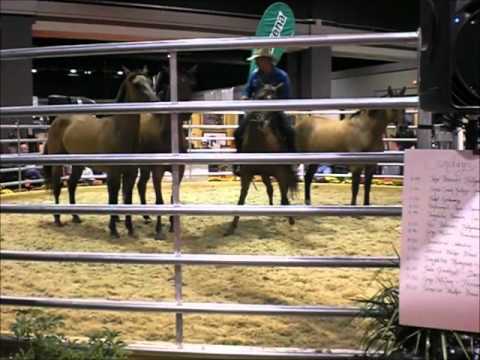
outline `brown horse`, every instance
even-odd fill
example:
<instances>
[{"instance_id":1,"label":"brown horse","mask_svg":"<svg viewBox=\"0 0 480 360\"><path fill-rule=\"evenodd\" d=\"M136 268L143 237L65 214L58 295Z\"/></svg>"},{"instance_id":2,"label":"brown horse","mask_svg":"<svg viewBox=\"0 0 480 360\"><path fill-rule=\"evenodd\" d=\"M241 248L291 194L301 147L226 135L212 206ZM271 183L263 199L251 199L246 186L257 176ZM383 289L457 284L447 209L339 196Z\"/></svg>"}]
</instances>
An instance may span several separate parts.
<instances>
[{"instance_id":1,"label":"brown horse","mask_svg":"<svg viewBox=\"0 0 480 360\"><path fill-rule=\"evenodd\" d=\"M309 116L299 117L295 128L296 132L296 144L299 152L369 152L384 151L383 138L388 123L402 124L404 120L404 109L389 109L385 110L379 109L364 109L342 120ZM355 205L358 193L362 170L365 169L364 190L364 205L370 205L370 192L372 180L376 165L359 165L350 167L352 174L352 192L351 205ZM304 176L305 188L305 204L310 205L311 201L310 191L312 180L319 165L309 165ZM406 88L395 92L388 86L388 96L403 96Z\"/></svg>"},{"instance_id":2,"label":"brown horse","mask_svg":"<svg viewBox=\"0 0 480 360\"><path fill-rule=\"evenodd\" d=\"M171 122L169 114L148 114L141 115L140 130L140 153L171 153ZM137 186L140 198L142 204L146 204L146 185L152 172L154 191L155 189L156 204L164 204L161 185L164 174L168 171L172 172L172 165L160 165L158 166L148 166L140 168L140 176ZM192 95L192 90L195 84L194 74L196 70L196 65L184 73L179 71L177 86L178 88L178 97L180 101L186 101L191 99ZM184 121L186 121L190 118L191 114L185 113L179 115L178 129L179 139L179 149L181 153L185 153L188 146L185 134L182 127ZM166 238L162 231L161 216L157 217L155 240L162 240ZM160 86L158 93L162 95L161 100L169 100L169 86ZM182 164L179 168L179 181L181 182L186 167ZM173 225L172 217L170 217L170 231L173 231ZM144 216L145 222L150 222L150 216ZM160 83L162 79L157 77L156 82Z\"/></svg>"},{"instance_id":3,"label":"brown horse","mask_svg":"<svg viewBox=\"0 0 480 360\"><path fill-rule=\"evenodd\" d=\"M44 154L86 154L119 153L133 153L138 152L140 114L125 114L102 117L91 115L58 116L48 130L48 139L44 150ZM157 101L157 97L151 85L151 80L147 77L146 70L130 72L125 68L126 77L120 87L117 97L117 102L142 102ZM137 173L137 168L132 166L107 166L103 167L93 166L95 168L106 172L109 198L109 204L117 204L120 184L123 184L124 204L132 204L132 193ZM62 183L61 179L63 170L61 166L44 166L46 183L51 185L56 204L58 204ZM71 204L75 204L75 190L83 168L82 166L73 166L68 182L68 187ZM117 217L111 215L109 227L112 237L119 237L116 227ZM131 216L127 216L125 222L129 235L133 236L133 228ZM54 215L55 223L61 227L60 215ZM74 215L73 222L80 222L79 216Z\"/></svg>"},{"instance_id":4,"label":"brown horse","mask_svg":"<svg viewBox=\"0 0 480 360\"><path fill-rule=\"evenodd\" d=\"M287 151L286 145L275 126L275 122L278 116L283 116L278 112L251 112L244 120L249 122L246 127L241 148L243 153L278 153ZM255 175L260 175L266 187L270 205L273 205L273 189L270 177L274 177L278 182L281 194L281 205L289 205L288 191L296 192L297 188L297 178L295 173L290 165L241 165L239 169L239 173L241 180L241 193L238 201L238 205L244 205L250 185ZM275 98L277 90L282 84L275 86L265 84L261 90L256 95L255 99L268 99ZM230 226L225 235L229 235L233 234L238 225L239 217L235 216ZM289 222L292 226L294 222L293 217L289 217Z\"/></svg>"}]
</instances>

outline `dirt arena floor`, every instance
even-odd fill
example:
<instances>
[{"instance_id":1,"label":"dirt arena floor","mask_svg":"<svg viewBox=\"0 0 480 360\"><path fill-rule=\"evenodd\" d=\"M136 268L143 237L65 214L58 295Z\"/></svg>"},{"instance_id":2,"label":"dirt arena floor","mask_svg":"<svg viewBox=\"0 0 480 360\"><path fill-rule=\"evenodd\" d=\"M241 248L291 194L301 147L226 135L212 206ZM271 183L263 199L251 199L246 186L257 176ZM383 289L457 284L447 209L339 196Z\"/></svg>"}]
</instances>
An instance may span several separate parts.
<instances>
[{"instance_id":1,"label":"dirt arena floor","mask_svg":"<svg viewBox=\"0 0 480 360\"><path fill-rule=\"evenodd\" d=\"M186 217L182 218L182 249L186 253L281 255L394 256L399 246L400 218L348 217L299 217L292 227L284 217L253 217L241 219L236 236L223 237L231 217ZM266 304L356 306L353 299L375 293L375 277L397 277L397 270L322 269L191 266L184 268L184 301ZM1 295L174 301L173 267L156 265L116 265L1 261ZM196 343L327 348L357 348L364 321L338 318L273 316L185 315L185 342ZM109 236L106 216L83 216L83 224L73 224L69 216L62 216L66 226L59 228L52 224L52 216L1 214L0 246L4 250L28 250L168 253L173 251L173 237L170 233L166 241L153 241L154 224L143 224L141 217L134 217L138 239L129 238L123 226L119 227L121 238L113 241ZM66 316L66 335L84 336L92 331L106 327L120 331L124 340L171 341L175 338L175 318L173 314L48 310ZM182 203L236 204L240 189L238 182L184 182L181 189ZM350 186L345 184L313 184L313 204L349 204ZM25 193L1 196L1 201L7 203L53 203L51 195L44 191L31 191ZM371 199L375 205L400 203L401 187L373 186ZM107 194L104 186L79 187L77 202L85 204L106 203ZM257 183L257 190L251 186L247 204L268 204L263 184ZM1 331L6 332L14 319L15 308L1 306ZM303 184L300 184L300 191L293 203L303 204ZM63 189L62 203L67 203L67 191ZM153 190L149 188L149 202L153 203ZM275 203L279 203L277 187Z\"/></svg>"}]
</instances>

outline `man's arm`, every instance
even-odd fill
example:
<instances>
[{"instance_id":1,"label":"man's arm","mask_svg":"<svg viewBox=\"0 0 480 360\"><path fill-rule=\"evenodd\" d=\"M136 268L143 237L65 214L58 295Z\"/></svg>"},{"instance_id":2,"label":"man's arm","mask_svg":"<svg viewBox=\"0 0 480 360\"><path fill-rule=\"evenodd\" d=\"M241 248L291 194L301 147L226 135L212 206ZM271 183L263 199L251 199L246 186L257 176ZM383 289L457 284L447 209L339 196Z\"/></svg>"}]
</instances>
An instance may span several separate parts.
<instances>
[{"instance_id":1,"label":"man's arm","mask_svg":"<svg viewBox=\"0 0 480 360\"><path fill-rule=\"evenodd\" d=\"M242 99L249 99L251 98L254 91L253 87L254 79L254 74L256 73L252 73L249 77L241 96Z\"/></svg>"}]
</instances>

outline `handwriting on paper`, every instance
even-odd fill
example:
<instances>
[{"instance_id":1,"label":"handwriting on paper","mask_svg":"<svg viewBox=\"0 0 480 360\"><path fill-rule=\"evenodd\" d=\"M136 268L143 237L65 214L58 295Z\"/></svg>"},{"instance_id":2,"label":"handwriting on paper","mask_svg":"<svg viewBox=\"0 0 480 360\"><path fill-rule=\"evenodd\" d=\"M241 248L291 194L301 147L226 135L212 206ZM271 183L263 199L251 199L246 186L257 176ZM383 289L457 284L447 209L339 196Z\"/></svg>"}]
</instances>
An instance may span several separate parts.
<instances>
[{"instance_id":1,"label":"handwriting on paper","mask_svg":"<svg viewBox=\"0 0 480 360\"><path fill-rule=\"evenodd\" d=\"M412 150L405 153L405 174L403 196L402 233L400 281L400 324L445 329L480 332L480 163L480 157L470 151L436 150Z\"/></svg>"}]
</instances>

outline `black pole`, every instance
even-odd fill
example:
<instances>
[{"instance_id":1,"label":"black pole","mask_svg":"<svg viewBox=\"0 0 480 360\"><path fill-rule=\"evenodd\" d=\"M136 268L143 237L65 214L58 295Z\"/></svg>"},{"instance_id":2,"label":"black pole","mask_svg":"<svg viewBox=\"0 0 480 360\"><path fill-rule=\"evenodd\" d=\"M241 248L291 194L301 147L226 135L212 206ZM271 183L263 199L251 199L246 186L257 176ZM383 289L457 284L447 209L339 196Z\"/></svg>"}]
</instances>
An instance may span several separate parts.
<instances>
[{"instance_id":1,"label":"black pole","mask_svg":"<svg viewBox=\"0 0 480 360\"><path fill-rule=\"evenodd\" d=\"M468 121L465 127L466 132L465 149L474 151L474 153L478 154L480 153L479 142L480 134L479 121L480 119L470 118L468 118Z\"/></svg>"}]
</instances>

